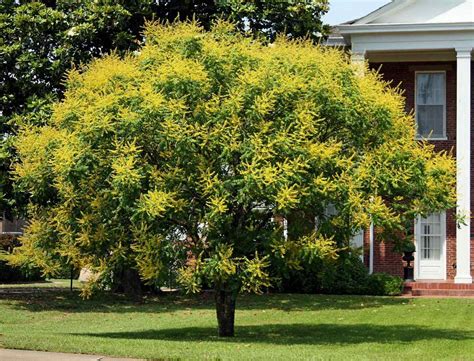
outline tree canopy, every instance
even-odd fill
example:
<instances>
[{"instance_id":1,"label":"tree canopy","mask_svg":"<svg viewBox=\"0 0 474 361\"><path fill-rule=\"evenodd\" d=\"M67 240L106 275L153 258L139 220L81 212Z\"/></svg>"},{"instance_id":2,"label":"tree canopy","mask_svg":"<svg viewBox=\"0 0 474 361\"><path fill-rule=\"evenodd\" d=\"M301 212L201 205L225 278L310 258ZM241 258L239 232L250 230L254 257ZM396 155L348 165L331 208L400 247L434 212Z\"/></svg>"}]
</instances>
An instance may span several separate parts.
<instances>
[{"instance_id":1,"label":"tree canopy","mask_svg":"<svg viewBox=\"0 0 474 361\"><path fill-rule=\"evenodd\" d=\"M310 36L314 39L318 39L326 32L319 17L329 8L326 0L301 1L211 1L207 0L169 1L142 0L136 1L82 0L78 1L62 0L25 1L7 0L0 4L0 40L2 94L0 94L2 112L4 116L25 108L28 98L62 93L65 72L75 65L88 62L95 57L101 56L115 49L119 52L137 49L142 39L141 34L145 20L173 21L177 18L186 19L196 18L207 29L212 19L218 17L229 18L236 22L241 30L273 39L277 32L286 33L291 37L299 37Z\"/></svg>"},{"instance_id":2,"label":"tree canopy","mask_svg":"<svg viewBox=\"0 0 474 361\"><path fill-rule=\"evenodd\" d=\"M143 25L148 20L172 21L177 18L198 20L205 28L209 28L211 20L220 17L235 21L240 30L272 41L278 31L292 38L310 36L314 41L325 35L328 29L322 25L320 18L328 9L328 0L295 1L213 0L121 0L117 1L105 0L1 0L0 5L0 133L10 135L15 129L15 122L11 120L13 114L47 112L50 101L62 98L66 72L72 68L114 51L118 54L138 49L142 40ZM14 191L7 173L14 155L11 148L11 139L3 137L0 146L0 207L8 211L16 204L24 204L24 197Z\"/></svg>"},{"instance_id":3,"label":"tree canopy","mask_svg":"<svg viewBox=\"0 0 474 361\"><path fill-rule=\"evenodd\" d=\"M16 144L20 160L15 169L16 181L30 196L31 222L22 239L23 244L16 256L16 262L40 265L46 273L54 273L64 260L96 271L98 285L123 265L137 269L144 280L157 283L171 260L180 262L179 282L191 293L206 287L215 288L220 335L232 335L236 293L245 291L260 292L274 282L268 266L284 264L295 269L311 259L334 259L339 248L348 247L351 235L372 223L390 233L402 229L405 221L431 211L453 207L455 163L448 153L435 153L431 144L416 142L413 116L405 114L403 96L383 82L378 74L369 70L362 76L341 51L317 46L309 41L292 41L280 36L272 45L245 37L227 22L218 21L208 33L197 24L188 22L171 25L149 24L145 31L146 45L123 59L113 54L69 73L64 100L54 105L51 117L45 116L40 125L23 120ZM284 236L277 218L290 216L298 211L318 218L317 228L299 235ZM326 212L330 205L336 212Z\"/></svg>"}]
</instances>

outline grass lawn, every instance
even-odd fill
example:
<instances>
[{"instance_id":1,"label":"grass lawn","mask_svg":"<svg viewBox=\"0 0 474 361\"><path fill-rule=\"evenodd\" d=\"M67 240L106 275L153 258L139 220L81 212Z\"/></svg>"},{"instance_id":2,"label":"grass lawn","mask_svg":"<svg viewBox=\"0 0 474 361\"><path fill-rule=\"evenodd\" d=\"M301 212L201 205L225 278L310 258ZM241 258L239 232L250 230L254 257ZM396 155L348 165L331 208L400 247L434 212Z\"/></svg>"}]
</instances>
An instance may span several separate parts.
<instances>
[{"instance_id":1,"label":"grass lawn","mask_svg":"<svg viewBox=\"0 0 474 361\"><path fill-rule=\"evenodd\" d=\"M289 295L241 296L238 301L235 338L223 340L216 337L216 322L212 299L202 296L194 298L172 295L149 298L140 303L126 300L116 296L104 295L83 302L76 293L72 294L66 291L19 293L8 294L0 286L0 347L83 353L90 353L164 360L212 359L243 360L354 360L361 359L394 360L407 359L430 360L435 359L474 360L474 299L417 299L347 296Z\"/></svg>"},{"instance_id":2,"label":"grass lawn","mask_svg":"<svg viewBox=\"0 0 474 361\"><path fill-rule=\"evenodd\" d=\"M35 289L50 289L54 290L58 288L64 289L70 287L70 279L52 279L52 280L33 282L16 283L12 284L8 283L8 284L0 284L0 292L5 289L18 289L19 291L25 289L29 292ZM73 280L73 288L79 288L81 283L77 280Z\"/></svg>"}]
</instances>

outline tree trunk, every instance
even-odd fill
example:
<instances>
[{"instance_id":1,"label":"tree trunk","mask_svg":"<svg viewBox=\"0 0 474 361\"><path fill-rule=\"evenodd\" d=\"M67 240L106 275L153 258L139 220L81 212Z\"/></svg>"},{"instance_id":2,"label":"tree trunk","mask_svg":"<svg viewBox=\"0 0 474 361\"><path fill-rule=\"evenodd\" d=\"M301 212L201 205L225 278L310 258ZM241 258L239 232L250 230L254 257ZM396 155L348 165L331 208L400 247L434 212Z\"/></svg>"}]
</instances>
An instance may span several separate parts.
<instances>
[{"instance_id":1,"label":"tree trunk","mask_svg":"<svg viewBox=\"0 0 474 361\"><path fill-rule=\"evenodd\" d=\"M137 298L141 298L142 294L142 283L138 272L134 269L130 268L126 268L123 273L123 279L122 277L123 287L123 291L127 296Z\"/></svg>"},{"instance_id":2,"label":"tree trunk","mask_svg":"<svg viewBox=\"0 0 474 361\"><path fill-rule=\"evenodd\" d=\"M138 273L136 270L129 267L125 267L120 270L114 272L114 275L112 288L112 292L125 293L129 297L140 299L142 295L142 283Z\"/></svg>"},{"instance_id":3,"label":"tree trunk","mask_svg":"<svg viewBox=\"0 0 474 361\"><path fill-rule=\"evenodd\" d=\"M216 312L218 324L218 337L234 337L235 304L236 306L236 293L222 290L216 290L215 293L216 308Z\"/></svg>"}]
</instances>

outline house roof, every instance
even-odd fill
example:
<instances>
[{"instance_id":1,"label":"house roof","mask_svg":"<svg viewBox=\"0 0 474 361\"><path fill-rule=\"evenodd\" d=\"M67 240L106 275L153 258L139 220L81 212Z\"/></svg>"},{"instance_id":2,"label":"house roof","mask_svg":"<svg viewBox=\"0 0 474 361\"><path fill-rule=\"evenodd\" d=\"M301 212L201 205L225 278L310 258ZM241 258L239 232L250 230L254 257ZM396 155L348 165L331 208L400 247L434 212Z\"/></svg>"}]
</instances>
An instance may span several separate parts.
<instances>
[{"instance_id":1,"label":"house roof","mask_svg":"<svg viewBox=\"0 0 474 361\"><path fill-rule=\"evenodd\" d=\"M388 7L392 7L397 0L390 0L390 3L388 3L380 7L366 15L360 18L355 19L345 22L339 25L351 25L369 17L386 11Z\"/></svg>"},{"instance_id":2,"label":"house roof","mask_svg":"<svg viewBox=\"0 0 474 361\"><path fill-rule=\"evenodd\" d=\"M392 0L392 1L361 18L343 25L393 24L431 24L444 23L474 23L474 0Z\"/></svg>"},{"instance_id":3,"label":"house roof","mask_svg":"<svg viewBox=\"0 0 474 361\"><path fill-rule=\"evenodd\" d=\"M330 28L330 30L329 35L325 43L326 46L338 47L342 47L346 46L346 44L344 38L340 32L338 26L334 26Z\"/></svg>"},{"instance_id":4,"label":"house roof","mask_svg":"<svg viewBox=\"0 0 474 361\"><path fill-rule=\"evenodd\" d=\"M347 45L353 45L354 36L358 35L359 42L382 42L381 34L398 34L398 38L408 34L419 33L419 39L426 34L449 34L452 38L456 34L463 32L461 44L456 42L456 46L470 46L474 33L474 0L393 0L385 5L361 18L339 25L338 27ZM386 40L393 41L387 35ZM396 38L397 43L402 41ZM371 35L372 39L366 37ZM364 35L365 39L360 38Z\"/></svg>"}]
</instances>

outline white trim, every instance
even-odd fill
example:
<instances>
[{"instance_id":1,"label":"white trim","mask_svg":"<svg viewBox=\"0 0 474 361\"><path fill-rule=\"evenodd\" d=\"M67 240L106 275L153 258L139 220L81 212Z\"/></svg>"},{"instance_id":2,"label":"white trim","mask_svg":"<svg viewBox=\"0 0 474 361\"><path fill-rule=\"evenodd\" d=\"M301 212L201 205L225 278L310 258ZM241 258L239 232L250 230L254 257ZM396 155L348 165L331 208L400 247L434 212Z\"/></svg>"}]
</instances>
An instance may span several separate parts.
<instances>
[{"instance_id":1,"label":"white trim","mask_svg":"<svg viewBox=\"0 0 474 361\"><path fill-rule=\"evenodd\" d=\"M442 20L442 22L434 22L426 18L426 22L422 22L423 14L415 17L407 23L393 22L370 23L378 18L383 17L415 3L415 0L395 0L383 7L353 22L339 25L338 29L348 45L351 45L354 51L397 51L420 50L444 50L464 47L469 48L474 48L474 22L467 17L461 17L459 22L452 22L448 20ZM426 6L436 7L436 1L434 3Z\"/></svg>"},{"instance_id":2,"label":"white trim","mask_svg":"<svg viewBox=\"0 0 474 361\"><path fill-rule=\"evenodd\" d=\"M462 32L424 32L416 33L412 32L396 33L388 33L378 32L363 34L353 34L351 38L353 52L360 52L365 51L369 52L376 51L428 51L451 50L464 47L474 47L474 30Z\"/></svg>"},{"instance_id":3,"label":"white trim","mask_svg":"<svg viewBox=\"0 0 474 361\"><path fill-rule=\"evenodd\" d=\"M374 271L374 224L372 223L370 224L369 233L369 242L370 246L369 261L369 274L372 274Z\"/></svg>"},{"instance_id":4,"label":"white trim","mask_svg":"<svg viewBox=\"0 0 474 361\"><path fill-rule=\"evenodd\" d=\"M447 137L433 138L426 138L421 136L417 136L416 135L415 140L422 141L445 141L449 139Z\"/></svg>"},{"instance_id":5,"label":"white trim","mask_svg":"<svg viewBox=\"0 0 474 361\"><path fill-rule=\"evenodd\" d=\"M377 51L381 52L390 51L429 51L452 50L456 48L474 48L474 23L470 23L469 28L461 27L460 30L445 28L441 28L436 31L427 27L415 31L409 28L403 29L397 26L390 30L391 25L384 25L380 27L372 27L362 31L348 27L340 30L347 43L351 45L354 52L372 52Z\"/></svg>"},{"instance_id":6,"label":"white trim","mask_svg":"<svg viewBox=\"0 0 474 361\"><path fill-rule=\"evenodd\" d=\"M474 30L474 22L465 22L463 23L408 23L370 24L339 25L338 28L341 34L344 35L376 33L391 33L414 32L456 32L465 31L469 32Z\"/></svg>"},{"instance_id":7,"label":"white trim","mask_svg":"<svg viewBox=\"0 0 474 361\"><path fill-rule=\"evenodd\" d=\"M457 47L456 49L455 47L456 54L456 58L459 59L471 59L472 57L471 52L472 54L473 48L467 47Z\"/></svg>"},{"instance_id":8,"label":"white trim","mask_svg":"<svg viewBox=\"0 0 474 361\"><path fill-rule=\"evenodd\" d=\"M447 246L446 223L446 212L442 211L444 212L439 212L440 216L440 229L441 243L440 252L441 272L442 276L439 280L447 280L447 266L446 268L447 260ZM424 279L428 279L420 277L420 256L421 252L420 241L421 241L419 237L421 232L420 225L421 227L421 216L418 216L415 220L415 225L414 229L416 246L415 258L414 265L415 269L414 276L415 280Z\"/></svg>"},{"instance_id":9,"label":"white trim","mask_svg":"<svg viewBox=\"0 0 474 361\"><path fill-rule=\"evenodd\" d=\"M428 138L418 134L418 130L417 129L416 140L440 141L447 140L447 72L444 70L421 70L419 71L415 71L415 80L414 85L415 83L414 94L415 97L414 102L414 108L416 125L418 126L417 105L417 95L418 91L417 84L417 74L444 74L444 88L443 111L443 137L438 137Z\"/></svg>"}]
</instances>

